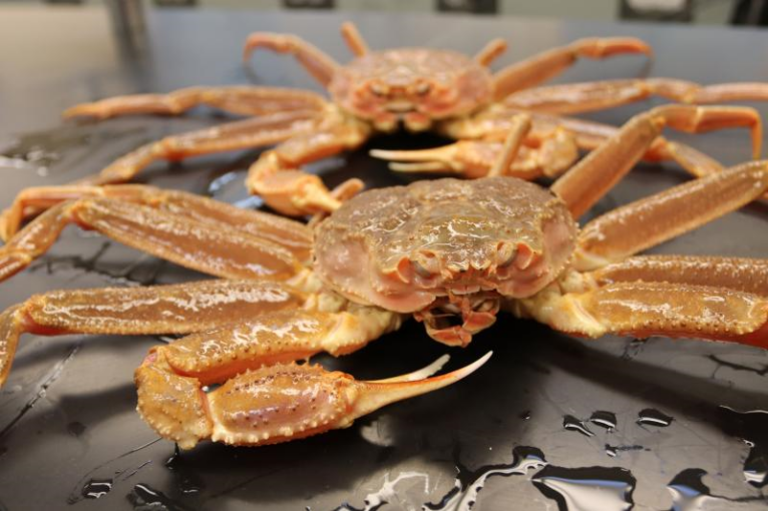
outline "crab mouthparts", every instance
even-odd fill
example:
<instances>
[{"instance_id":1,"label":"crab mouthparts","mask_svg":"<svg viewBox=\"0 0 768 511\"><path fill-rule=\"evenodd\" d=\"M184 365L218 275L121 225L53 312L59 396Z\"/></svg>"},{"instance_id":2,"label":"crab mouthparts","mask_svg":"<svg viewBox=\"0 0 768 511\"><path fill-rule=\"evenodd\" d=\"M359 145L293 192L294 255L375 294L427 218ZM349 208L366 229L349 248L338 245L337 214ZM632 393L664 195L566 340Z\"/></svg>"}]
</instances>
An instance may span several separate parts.
<instances>
[{"instance_id":1,"label":"crab mouthparts","mask_svg":"<svg viewBox=\"0 0 768 511\"><path fill-rule=\"evenodd\" d=\"M500 296L491 294L460 296L452 295L436 300L429 308L414 314L416 320L424 322L428 335L435 340L450 346L467 346L474 335L494 324L500 307Z\"/></svg>"}]
</instances>

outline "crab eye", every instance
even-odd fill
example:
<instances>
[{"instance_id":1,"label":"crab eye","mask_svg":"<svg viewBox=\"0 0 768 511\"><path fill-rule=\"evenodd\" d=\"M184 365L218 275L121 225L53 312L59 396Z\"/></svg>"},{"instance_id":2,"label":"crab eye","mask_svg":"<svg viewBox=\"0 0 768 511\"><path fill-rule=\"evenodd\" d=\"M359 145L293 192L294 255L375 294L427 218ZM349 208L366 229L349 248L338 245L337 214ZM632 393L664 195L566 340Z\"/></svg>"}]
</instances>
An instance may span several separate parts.
<instances>
[{"instance_id":1,"label":"crab eye","mask_svg":"<svg viewBox=\"0 0 768 511\"><path fill-rule=\"evenodd\" d=\"M432 273L418 262L414 261L412 264L414 269L417 274L423 278L427 279L431 277Z\"/></svg>"},{"instance_id":2,"label":"crab eye","mask_svg":"<svg viewBox=\"0 0 768 511\"><path fill-rule=\"evenodd\" d=\"M513 245L509 243L502 242L497 245L497 268L504 268L508 267L513 263L516 258L517 254L517 250Z\"/></svg>"},{"instance_id":3,"label":"crab eye","mask_svg":"<svg viewBox=\"0 0 768 511\"><path fill-rule=\"evenodd\" d=\"M415 93L418 95L422 96L428 94L431 89L431 87L429 83L420 83L415 89Z\"/></svg>"}]
</instances>

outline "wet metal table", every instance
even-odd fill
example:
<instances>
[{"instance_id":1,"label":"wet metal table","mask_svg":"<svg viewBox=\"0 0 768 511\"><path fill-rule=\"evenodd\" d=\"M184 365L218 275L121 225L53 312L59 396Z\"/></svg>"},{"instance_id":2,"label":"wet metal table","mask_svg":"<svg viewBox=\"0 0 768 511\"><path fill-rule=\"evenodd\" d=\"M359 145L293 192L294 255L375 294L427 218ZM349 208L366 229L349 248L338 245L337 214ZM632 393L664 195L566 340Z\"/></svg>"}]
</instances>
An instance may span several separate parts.
<instances>
[{"instance_id":1,"label":"wet metal table","mask_svg":"<svg viewBox=\"0 0 768 511\"><path fill-rule=\"evenodd\" d=\"M343 430L298 442L254 449L207 444L175 456L173 443L161 440L138 418L132 375L148 349L163 338L110 336L24 337L10 379L0 393L0 509L216 509L468 509L529 509L610 510L627 509L761 509L768 506L765 490L768 449L768 352L730 344L654 338L644 341L614 337L589 342L557 334L534 322L504 318L461 351L430 341L416 322L339 361L319 356L320 362L371 380L418 369L448 352L450 370L494 350L492 360L471 378L442 391L388 407ZM0 163L0 204L7 205L24 186L61 184L95 172L126 151L164 135L212 125L225 119L201 108L180 119L140 116L95 123L62 123L57 115L69 105L120 94L169 90L193 85L256 84L320 89L292 59L260 52L247 72L240 64L241 45L250 30L298 33L341 61L351 58L337 31L345 15L172 10L148 13L146 39L127 44L110 33L107 12L93 8L53 9L0 7L0 137L5 157ZM669 76L703 83L768 80L768 33L718 28L604 24L508 18L473 18L424 15L358 14L352 16L372 48L411 45L450 48L472 54L494 37L506 37L512 47L499 66L584 36L631 35L650 41L658 55L651 65L643 57L619 57L602 62L580 62L558 80L567 81L642 76ZM45 258L1 287L2 309L47 289L176 283L201 276L71 227ZM259 206L242 186L245 170L258 151L209 156L180 163L159 163L142 173L139 180L161 187L187 189L246 207ZM768 210L756 204L658 248L654 252L768 257ZM640 166L595 208L602 211L685 181L688 176L673 166ZM405 183L363 150L313 166L332 186L355 174L372 186ZM742 131L725 131L701 137L680 137L728 164L749 158L748 136ZM366 148L427 146L442 142L432 137L375 138ZM594 118L617 125L652 102L597 114Z\"/></svg>"}]
</instances>

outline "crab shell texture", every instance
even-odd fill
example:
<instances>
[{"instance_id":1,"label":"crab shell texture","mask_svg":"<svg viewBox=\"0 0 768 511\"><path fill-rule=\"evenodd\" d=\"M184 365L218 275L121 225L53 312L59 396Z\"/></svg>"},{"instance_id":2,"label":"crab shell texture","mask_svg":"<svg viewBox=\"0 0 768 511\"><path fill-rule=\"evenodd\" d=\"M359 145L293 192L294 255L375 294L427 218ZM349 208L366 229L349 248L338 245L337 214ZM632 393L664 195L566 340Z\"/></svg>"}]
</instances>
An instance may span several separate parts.
<instances>
[{"instance_id":1,"label":"crab shell texture","mask_svg":"<svg viewBox=\"0 0 768 511\"><path fill-rule=\"evenodd\" d=\"M433 120L464 115L491 101L493 89L492 77L488 69L464 55L452 51L418 48L404 48L371 53L357 58L337 71L329 86L329 90L336 103L344 110L355 116L372 122L377 129L384 131L393 131L401 120L410 131L421 131L430 128Z\"/></svg>"},{"instance_id":2,"label":"crab shell texture","mask_svg":"<svg viewBox=\"0 0 768 511\"><path fill-rule=\"evenodd\" d=\"M559 276L567 265L573 252L578 228L564 203L549 191L534 184L508 176L471 181L451 179L417 182L408 186L377 189L360 194L346 203L317 227L315 245L315 271L329 287L355 302L374 305L397 312L412 313L427 310L439 297L496 296L523 298L533 295Z\"/></svg>"}]
</instances>

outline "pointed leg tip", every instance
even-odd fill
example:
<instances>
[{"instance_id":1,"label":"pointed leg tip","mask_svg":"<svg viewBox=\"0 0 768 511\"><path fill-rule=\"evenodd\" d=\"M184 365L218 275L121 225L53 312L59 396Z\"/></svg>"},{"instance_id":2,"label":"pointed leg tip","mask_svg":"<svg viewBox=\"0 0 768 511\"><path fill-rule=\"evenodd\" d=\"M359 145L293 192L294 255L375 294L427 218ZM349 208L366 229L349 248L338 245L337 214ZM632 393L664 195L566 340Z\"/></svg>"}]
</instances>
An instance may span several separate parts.
<instances>
[{"instance_id":1,"label":"pointed leg tip","mask_svg":"<svg viewBox=\"0 0 768 511\"><path fill-rule=\"evenodd\" d=\"M96 117L88 108L89 104L81 104L69 108L63 111L61 115L62 119L66 120L74 118L79 117L91 116Z\"/></svg>"},{"instance_id":2,"label":"pointed leg tip","mask_svg":"<svg viewBox=\"0 0 768 511\"><path fill-rule=\"evenodd\" d=\"M448 374L456 374L456 381L464 378L468 376L483 366L490 359L493 354L492 350L474 362L454 372Z\"/></svg>"},{"instance_id":3,"label":"pointed leg tip","mask_svg":"<svg viewBox=\"0 0 768 511\"><path fill-rule=\"evenodd\" d=\"M378 149L372 149L369 151L369 155L374 158L386 160L392 159L392 155L393 151Z\"/></svg>"},{"instance_id":4,"label":"pointed leg tip","mask_svg":"<svg viewBox=\"0 0 768 511\"><path fill-rule=\"evenodd\" d=\"M493 353L489 351L486 355L466 366L446 374L413 381L404 381L397 377L381 382L360 382L362 385L361 390L353 407L350 419L358 418L390 404L438 390L466 378L485 364Z\"/></svg>"}]
</instances>

